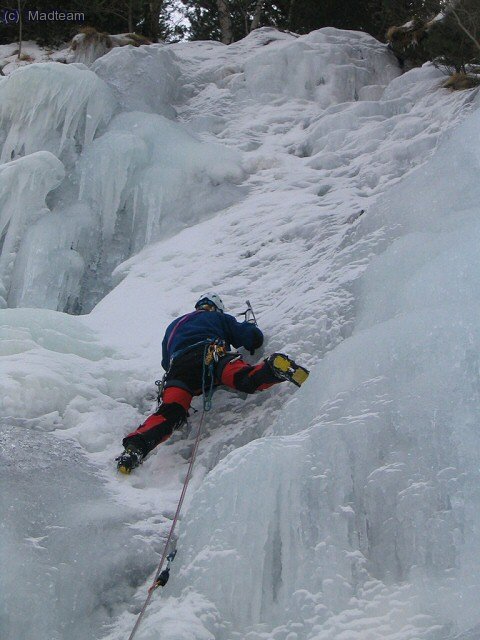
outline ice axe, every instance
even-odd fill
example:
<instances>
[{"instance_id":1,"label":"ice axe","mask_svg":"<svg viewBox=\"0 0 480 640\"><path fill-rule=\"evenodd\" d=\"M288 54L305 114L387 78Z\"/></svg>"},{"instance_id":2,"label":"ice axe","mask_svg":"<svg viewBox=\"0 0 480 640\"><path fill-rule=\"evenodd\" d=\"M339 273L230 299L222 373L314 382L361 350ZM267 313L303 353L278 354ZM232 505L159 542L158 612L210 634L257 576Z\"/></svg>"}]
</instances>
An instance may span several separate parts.
<instances>
[{"instance_id":1,"label":"ice axe","mask_svg":"<svg viewBox=\"0 0 480 640\"><path fill-rule=\"evenodd\" d=\"M243 312L237 315L240 316L244 316L246 322L254 323L257 327L258 325L256 319L256 317L251 304L249 300L246 300L247 309Z\"/></svg>"},{"instance_id":2,"label":"ice axe","mask_svg":"<svg viewBox=\"0 0 480 640\"><path fill-rule=\"evenodd\" d=\"M256 317L251 304L249 300L246 300L247 309L243 312L237 315L240 316L244 316L245 321L253 324L256 326L258 326L256 319ZM250 354L253 355L255 350L250 350Z\"/></svg>"}]
</instances>

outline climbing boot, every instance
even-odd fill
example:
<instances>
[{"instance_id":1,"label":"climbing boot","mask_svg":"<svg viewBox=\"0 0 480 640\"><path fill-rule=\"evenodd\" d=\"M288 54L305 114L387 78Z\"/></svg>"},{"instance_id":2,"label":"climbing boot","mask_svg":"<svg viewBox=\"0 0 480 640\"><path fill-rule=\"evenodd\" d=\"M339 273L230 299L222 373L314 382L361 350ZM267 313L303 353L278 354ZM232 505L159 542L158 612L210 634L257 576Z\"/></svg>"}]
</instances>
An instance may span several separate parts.
<instances>
[{"instance_id":1,"label":"climbing boot","mask_svg":"<svg viewBox=\"0 0 480 640\"><path fill-rule=\"evenodd\" d=\"M286 355L281 353L275 353L267 358L267 362L276 376L281 379L287 380L299 387L306 381L309 375L309 371L305 368L298 365L290 358Z\"/></svg>"},{"instance_id":2,"label":"climbing boot","mask_svg":"<svg viewBox=\"0 0 480 640\"><path fill-rule=\"evenodd\" d=\"M127 444L124 452L120 456L116 458L117 464L117 470L124 474L130 474L132 470L139 466L142 462L144 456L141 450L130 444Z\"/></svg>"}]
</instances>

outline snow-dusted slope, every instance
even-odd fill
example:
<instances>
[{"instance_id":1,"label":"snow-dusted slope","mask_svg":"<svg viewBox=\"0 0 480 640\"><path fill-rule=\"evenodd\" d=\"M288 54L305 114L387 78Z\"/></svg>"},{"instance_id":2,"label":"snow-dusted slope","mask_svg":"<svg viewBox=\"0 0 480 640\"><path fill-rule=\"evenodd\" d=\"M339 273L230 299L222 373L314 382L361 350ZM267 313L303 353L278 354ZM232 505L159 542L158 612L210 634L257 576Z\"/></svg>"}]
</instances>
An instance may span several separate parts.
<instances>
[{"instance_id":1,"label":"snow-dusted slope","mask_svg":"<svg viewBox=\"0 0 480 640\"><path fill-rule=\"evenodd\" d=\"M478 525L477 359L475 239L480 112L475 92L451 94L439 88L442 74L430 66L401 75L388 50L365 34L325 29L300 38L262 28L234 46L200 43L117 49L95 63L93 72L71 66L61 71L27 108L43 115L42 142L15 124L24 114L2 106L3 137L18 154L33 152L0 168L23 188L12 193L3 180L9 253L2 264L3 296L12 305L74 309L74 300L86 308L118 283L87 316L71 317L46 309L0 310L3 390L0 403L7 428L3 437L5 458L15 459L16 430L33 431L43 459L54 446L56 460L69 442L85 451L98 471L90 478L92 499L101 511L105 487L124 511L133 535L113 561L100 603L87 571L96 558L84 540L85 574L79 573L78 620L88 615L91 625L72 638L126 637L147 587L138 585L137 550L151 544L158 552L179 492L192 440L177 436L158 450L132 478L116 478L111 462L123 434L151 409L152 381L159 376L160 342L166 323L190 307L202 289L218 289L230 310L241 312L244 298L251 298L267 338L266 351L284 349L312 368L312 376L302 390L284 387L248 400L218 391L201 447L172 577L162 596L154 599L138 638L322 640L449 640L478 624L475 535ZM61 597L56 565L69 561L63 544L40 523L22 542L34 564L46 549L52 587L35 602L45 613L45 639L65 637L70 607ZM33 638L12 612L32 587L23 580L11 587L0 619L9 639ZM123 538L114 512L93 544L106 550ZM82 76L82 101L49 103L65 84L72 87ZM4 548L8 551L30 507L15 508ZM24 190L21 171L28 161L38 172L41 191ZM0 83L0 93L14 95L26 78L22 69ZM158 557L153 553L141 561L145 580ZM54 154L64 163L66 176L45 202L46 192L62 179ZM67 512L61 521L68 535L79 525ZM28 226L23 203L32 201L36 214ZM37 472L26 465L23 477L33 483ZM116 271L112 282L108 271L133 253ZM45 74L45 67L32 65L27 72ZM50 240L56 223L61 243Z\"/></svg>"}]
</instances>

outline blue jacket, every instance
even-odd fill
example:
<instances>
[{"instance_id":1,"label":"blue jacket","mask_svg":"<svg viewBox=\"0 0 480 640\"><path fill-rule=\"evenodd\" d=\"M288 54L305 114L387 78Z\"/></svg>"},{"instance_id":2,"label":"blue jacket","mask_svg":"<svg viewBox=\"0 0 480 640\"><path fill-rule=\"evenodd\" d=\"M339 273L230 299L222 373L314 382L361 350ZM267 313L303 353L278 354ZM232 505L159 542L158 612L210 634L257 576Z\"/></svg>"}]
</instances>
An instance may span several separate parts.
<instances>
[{"instance_id":1,"label":"blue jacket","mask_svg":"<svg viewBox=\"0 0 480 640\"><path fill-rule=\"evenodd\" d=\"M182 316L173 321L167 328L162 344L162 366L167 372L172 354L207 339L221 339L227 344L227 348L233 347L237 348L242 346L251 351L260 347L263 343L263 334L257 326L248 322L238 322L233 316L223 313L198 310Z\"/></svg>"}]
</instances>

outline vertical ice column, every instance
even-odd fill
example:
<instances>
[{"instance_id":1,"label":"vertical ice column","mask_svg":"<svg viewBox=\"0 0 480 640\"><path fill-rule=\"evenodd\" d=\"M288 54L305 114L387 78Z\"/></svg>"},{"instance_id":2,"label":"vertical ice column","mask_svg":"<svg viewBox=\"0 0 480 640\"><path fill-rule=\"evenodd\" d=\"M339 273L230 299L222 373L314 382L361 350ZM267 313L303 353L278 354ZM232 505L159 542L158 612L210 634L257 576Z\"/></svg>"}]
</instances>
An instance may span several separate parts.
<instances>
[{"instance_id":1,"label":"vertical ice column","mask_svg":"<svg viewBox=\"0 0 480 640\"><path fill-rule=\"evenodd\" d=\"M87 271L94 264L99 252L100 239L98 231L99 227L99 218L85 204L77 203L73 205L60 207L44 215L29 228L23 238L15 261L8 300L8 307L28 307L45 308L74 313L83 311L82 289Z\"/></svg>"},{"instance_id":2,"label":"vertical ice column","mask_svg":"<svg viewBox=\"0 0 480 640\"><path fill-rule=\"evenodd\" d=\"M91 142L98 128L109 121L115 107L115 101L109 87L91 71L72 65L65 65L58 63L38 63L19 69L0 83L0 144L2 148L0 158L1 162L7 162L21 155L25 155L41 150L47 150L66 159L70 154L75 158L79 148Z\"/></svg>"},{"instance_id":3,"label":"vertical ice column","mask_svg":"<svg viewBox=\"0 0 480 640\"><path fill-rule=\"evenodd\" d=\"M130 190L132 207L131 226L131 247L135 252L156 239L164 232L170 233L230 205L238 199L242 192L238 186L244 177L240 154L235 150L219 145L202 142L183 127L160 115L136 112L118 114L109 125L109 132L95 141L81 166L86 169L81 180L88 180L90 171L88 165L101 168L106 173L112 163L119 169L119 187ZM107 204L113 197L105 198L106 191L115 180L105 173L102 187L92 184L90 193ZM106 228L111 228L111 217L115 212L110 206L105 221ZM129 140L126 131L137 138L136 146ZM146 150L142 152L138 141L143 141ZM134 170L135 182L128 177ZM130 165L125 162L129 154L131 158ZM102 144L105 137L107 144Z\"/></svg>"},{"instance_id":4,"label":"vertical ice column","mask_svg":"<svg viewBox=\"0 0 480 640\"><path fill-rule=\"evenodd\" d=\"M0 167L0 305L5 308L15 262L22 238L28 228L44 214L49 211L45 203L46 195L63 180L65 173L63 165L57 158L47 151L40 151L31 155L6 164Z\"/></svg>"},{"instance_id":5,"label":"vertical ice column","mask_svg":"<svg viewBox=\"0 0 480 640\"><path fill-rule=\"evenodd\" d=\"M114 131L107 133L95 140L84 153L79 163L80 200L88 203L93 210L98 211L101 218L101 229L103 241L111 241L117 221L117 217L124 207L128 198L132 199L137 180L137 174L146 164L150 154L145 142L129 132Z\"/></svg>"}]
</instances>

